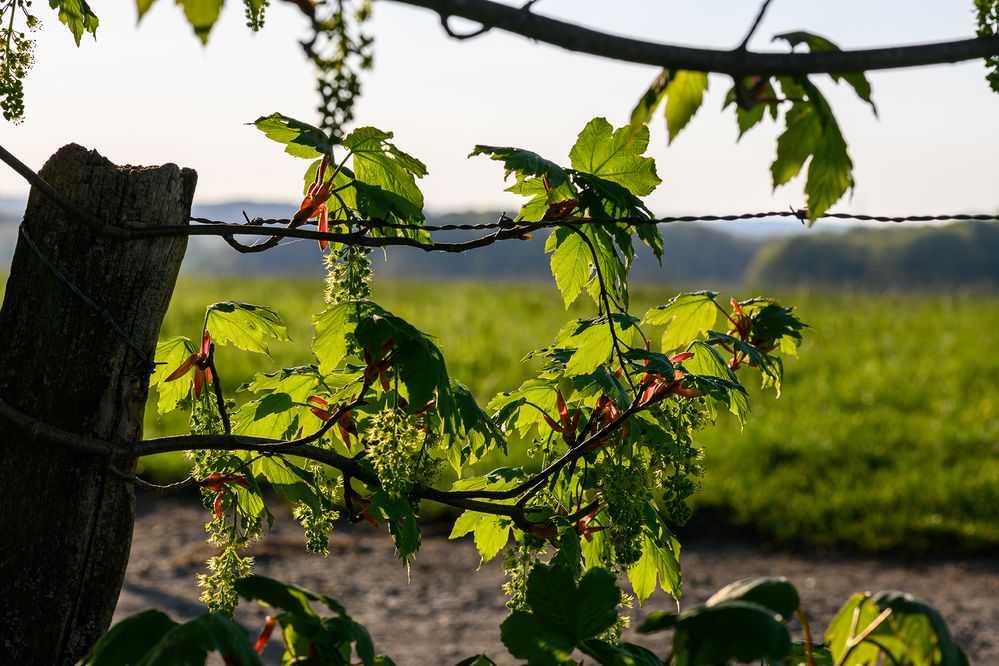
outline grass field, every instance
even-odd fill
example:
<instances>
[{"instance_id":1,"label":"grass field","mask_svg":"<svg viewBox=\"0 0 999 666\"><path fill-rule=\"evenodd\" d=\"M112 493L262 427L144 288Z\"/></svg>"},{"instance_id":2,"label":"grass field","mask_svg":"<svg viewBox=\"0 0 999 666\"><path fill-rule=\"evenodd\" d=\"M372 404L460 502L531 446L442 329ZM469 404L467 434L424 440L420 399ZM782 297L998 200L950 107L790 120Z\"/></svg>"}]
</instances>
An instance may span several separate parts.
<instances>
[{"instance_id":1,"label":"grass field","mask_svg":"<svg viewBox=\"0 0 999 666\"><path fill-rule=\"evenodd\" d=\"M744 430L733 417L721 416L716 426L700 434L707 470L692 525L742 526L773 542L825 545L870 551L906 550L952 552L999 547L999 354L999 294L879 294L777 293L812 326L798 360L789 360L783 397L752 391L753 414ZM382 305L441 339L452 375L469 385L483 404L497 392L517 386L534 369L519 363L526 352L548 343L568 316L554 287L511 284L421 284L396 282L377 286L374 296ZM322 307L320 283L290 280L186 279L180 282L161 335L198 337L205 306L217 300L241 300L274 306L287 320L294 342L273 345L274 363L263 356L221 349L217 364L229 392L258 371L309 362L310 317ZM184 431L186 420L181 414L158 420L153 404L147 411L147 437ZM634 313L671 298L673 290L637 289L632 295ZM182 457L147 461L146 472L163 479L176 474Z\"/></svg>"}]
</instances>

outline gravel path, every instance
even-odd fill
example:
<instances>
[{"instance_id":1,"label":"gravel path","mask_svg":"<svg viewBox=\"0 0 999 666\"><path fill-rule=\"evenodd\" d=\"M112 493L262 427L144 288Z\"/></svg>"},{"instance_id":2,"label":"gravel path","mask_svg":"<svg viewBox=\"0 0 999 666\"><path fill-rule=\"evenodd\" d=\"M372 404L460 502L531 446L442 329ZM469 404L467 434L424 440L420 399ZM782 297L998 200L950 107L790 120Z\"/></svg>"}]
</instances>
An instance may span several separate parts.
<instances>
[{"instance_id":1,"label":"gravel path","mask_svg":"<svg viewBox=\"0 0 999 666\"><path fill-rule=\"evenodd\" d=\"M377 650L391 656L401 666L450 665L483 649L500 664L515 663L499 641L499 625L507 613L500 587L504 576L496 560L477 571L479 558L469 538L449 543L442 526L425 529L423 545L412 568L411 579L393 554L389 535L366 526L339 528L331 537L331 555L327 560L305 554L301 529L280 515L272 532L254 549L257 573L284 579L330 595L345 605L352 617L369 627ZM895 589L909 592L939 607L973 664L999 664L999 563L993 558L903 562L828 554L769 551L742 538L688 537L683 541L684 606L699 603L730 581L752 576L785 575L796 584L813 625L820 632L839 607L854 591ZM150 606L165 609L179 620L203 613L193 577L212 550L204 541L205 510L190 500L139 495L135 538L115 621ZM237 617L256 632L265 613L258 607L243 603ZM670 606L670 599L660 593L635 612L638 617ZM638 642L660 653L665 652L662 638L657 642L641 636ZM277 663L277 651L265 655Z\"/></svg>"}]
</instances>

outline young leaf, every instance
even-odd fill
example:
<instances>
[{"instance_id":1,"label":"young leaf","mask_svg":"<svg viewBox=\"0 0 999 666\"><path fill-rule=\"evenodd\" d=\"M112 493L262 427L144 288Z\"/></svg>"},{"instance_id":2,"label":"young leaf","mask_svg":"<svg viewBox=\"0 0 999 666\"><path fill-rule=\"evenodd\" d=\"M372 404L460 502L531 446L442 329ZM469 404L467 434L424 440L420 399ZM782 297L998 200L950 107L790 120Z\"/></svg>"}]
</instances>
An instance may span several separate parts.
<instances>
[{"instance_id":1,"label":"young leaf","mask_svg":"<svg viewBox=\"0 0 999 666\"><path fill-rule=\"evenodd\" d=\"M362 315L366 312L366 308L361 304L350 302L345 302L336 305L314 317L312 322L316 327L316 335L312 344L312 350L319 362L319 370L321 374L326 375L333 371L347 355L349 347L348 340L352 338L356 327L359 308Z\"/></svg>"},{"instance_id":2,"label":"young leaf","mask_svg":"<svg viewBox=\"0 0 999 666\"><path fill-rule=\"evenodd\" d=\"M564 305L566 309L573 303L588 283L592 272L592 255L586 242L580 235L565 227L559 227L549 236L545 248L546 252L551 252L551 270L563 298Z\"/></svg>"},{"instance_id":3,"label":"young leaf","mask_svg":"<svg viewBox=\"0 0 999 666\"><path fill-rule=\"evenodd\" d=\"M283 342L290 340L285 323L272 308L235 301L214 303L208 307L205 326L217 345L224 345L230 342L239 349L270 355L266 342L269 337Z\"/></svg>"},{"instance_id":4,"label":"young leaf","mask_svg":"<svg viewBox=\"0 0 999 666\"><path fill-rule=\"evenodd\" d=\"M437 339L420 331L404 320L383 309L374 303L365 302L365 315L359 319L355 332L357 344L373 358L380 358L387 343L392 343L393 367L406 397L412 407L419 408L435 398L442 418L450 418L453 404L450 392L450 383L442 350Z\"/></svg>"},{"instance_id":5,"label":"young leaf","mask_svg":"<svg viewBox=\"0 0 999 666\"><path fill-rule=\"evenodd\" d=\"M683 361L683 368L694 375L690 380L710 398L726 405L733 414L744 424L750 410L747 392L733 372L715 349L703 341L695 341L690 349L694 354L693 358Z\"/></svg>"},{"instance_id":6,"label":"young leaf","mask_svg":"<svg viewBox=\"0 0 999 666\"><path fill-rule=\"evenodd\" d=\"M332 146L328 137L321 129L278 113L274 113L269 116L259 117L253 124L271 140L285 145L285 152L293 156L309 159L315 159L332 153Z\"/></svg>"},{"instance_id":7,"label":"young leaf","mask_svg":"<svg viewBox=\"0 0 999 666\"><path fill-rule=\"evenodd\" d=\"M812 53L839 51L839 47L827 38L811 33L803 31L796 31L773 36L774 41L783 40L789 43L792 48L804 43ZM871 98L872 89L870 84L863 72L843 74L831 73L830 77L835 81L844 80L852 87L860 99L868 103L877 116L877 109Z\"/></svg>"},{"instance_id":8,"label":"young leaf","mask_svg":"<svg viewBox=\"0 0 999 666\"><path fill-rule=\"evenodd\" d=\"M708 88L708 75L703 72L680 70L675 73L668 85L666 91L666 97L665 114L670 144L689 122L701 105L704 94Z\"/></svg>"},{"instance_id":9,"label":"young leaf","mask_svg":"<svg viewBox=\"0 0 999 666\"><path fill-rule=\"evenodd\" d=\"M175 409L178 402L187 396L190 390L190 382L184 381L173 381L169 382L164 381L193 354L197 352L197 346L188 338L181 336L162 341L157 344L155 353L156 369L151 378L150 385L156 388L158 394L157 409L158 414L165 414Z\"/></svg>"},{"instance_id":10,"label":"young leaf","mask_svg":"<svg viewBox=\"0 0 999 666\"><path fill-rule=\"evenodd\" d=\"M287 611L297 616L314 618L319 619L319 615L310 607L310 602L317 601L322 603L337 615L346 616L346 609L333 599L325 595L318 594L290 583L258 575L252 575L238 579L235 583L236 591L247 600L256 601L264 605Z\"/></svg>"},{"instance_id":11,"label":"young leaf","mask_svg":"<svg viewBox=\"0 0 999 666\"><path fill-rule=\"evenodd\" d=\"M630 345L634 335L633 329L638 323L637 318L615 313L608 317L572 320L562 328L555 340L555 347L575 350L565 366L564 374L570 377L590 374L603 364L609 361L614 350L610 322L613 321L618 338L625 346Z\"/></svg>"},{"instance_id":12,"label":"young leaf","mask_svg":"<svg viewBox=\"0 0 999 666\"><path fill-rule=\"evenodd\" d=\"M252 469L254 475L264 477L272 489L284 500L293 506L300 503L308 506L318 515L326 512L328 508L322 497L315 492L315 479L313 474L289 461L280 458L270 457L262 457L253 462Z\"/></svg>"},{"instance_id":13,"label":"young leaf","mask_svg":"<svg viewBox=\"0 0 999 666\"><path fill-rule=\"evenodd\" d=\"M847 146L836 122L832 119L825 125L822 137L817 146L809 166L805 190L809 220L813 222L823 214L849 190L855 186L852 174L853 164L847 152Z\"/></svg>"},{"instance_id":14,"label":"young leaf","mask_svg":"<svg viewBox=\"0 0 999 666\"><path fill-rule=\"evenodd\" d=\"M783 363L779 357L770 356L754 346L736 337L714 331L709 331L707 342L713 345L726 345L744 356L743 362L747 362L761 371L764 388L773 385L778 396L780 395L783 375Z\"/></svg>"},{"instance_id":15,"label":"young leaf","mask_svg":"<svg viewBox=\"0 0 999 666\"><path fill-rule=\"evenodd\" d=\"M649 122L664 98L671 79L671 70L663 69L637 103L632 112L629 124L632 132L637 132Z\"/></svg>"},{"instance_id":16,"label":"young leaf","mask_svg":"<svg viewBox=\"0 0 999 666\"><path fill-rule=\"evenodd\" d=\"M96 31L99 25L99 19L92 11L86 0L49 0L50 7L58 10L58 16L60 21L69 28L73 35L77 46L79 46L84 32L88 32L96 37Z\"/></svg>"},{"instance_id":17,"label":"young leaf","mask_svg":"<svg viewBox=\"0 0 999 666\"><path fill-rule=\"evenodd\" d=\"M777 139L776 158L771 167L772 181L775 188L788 182L799 174L804 164L817 149L822 140L823 126L818 112L813 106L802 103L795 103L785 116L786 129Z\"/></svg>"},{"instance_id":18,"label":"young leaf","mask_svg":"<svg viewBox=\"0 0 999 666\"><path fill-rule=\"evenodd\" d=\"M493 419L507 430L516 429L525 437L530 428L543 421L545 414L556 414L557 391L555 381L546 379L528 379L517 390L496 395L486 407L497 412Z\"/></svg>"},{"instance_id":19,"label":"young leaf","mask_svg":"<svg viewBox=\"0 0 999 666\"><path fill-rule=\"evenodd\" d=\"M798 87L808 98L794 102L785 118L786 128L777 141L777 156L771 167L774 187L784 184L799 174L805 162L810 159L805 189L807 197L809 220L813 222L823 214L853 186L852 165L843 136L827 102L815 86L806 79L790 80L786 77L780 77L782 87Z\"/></svg>"},{"instance_id":20,"label":"young leaf","mask_svg":"<svg viewBox=\"0 0 999 666\"><path fill-rule=\"evenodd\" d=\"M967 656L953 640L944 621L936 609L907 594L896 592L882 592L872 597L869 593L855 593L829 625L824 641L836 663L841 663L844 654L849 653L850 664L874 665L883 651L893 663L908 664L936 664L942 666L968 666ZM854 646L854 638L865 631L867 639Z\"/></svg>"},{"instance_id":21,"label":"young leaf","mask_svg":"<svg viewBox=\"0 0 999 666\"><path fill-rule=\"evenodd\" d=\"M219 18L224 0L176 0L183 8L186 18L203 44L207 43L210 31Z\"/></svg>"},{"instance_id":22,"label":"young leaf","mask_svg":"<svg viewBox=\"0 0 999 666\"><path fill-rule=\"evenodd\" d=\"M557 189L567 182L567 176L563 168L533 152L513 147L501 147L481 145L476 145L474 149L468 156L469 158L479 155L486 155L494 160L503 162L506 176L517 174L521 179L525 179L529 176L546 177L549 189Z\"/></svg>"},{"instance_id":23,"label":"young leaf","mask_svg":"<svg viewBox=\"0 0 999 666\"><path fill-rule=\"evenodd\" d=\"M397 556L408 565L410 558L414 556L421 544L421 533L412 507L407 499L403 497L394 497L383 491L379 490L374 495L368 509L369 513L377 519L386 521L395 544Z\"/></svg>"},{"instance_id":24,"label":"young leaf","mask_svg":"<svg viewBox=\"0 0 999 666\"><path fill-rule=\"evenodd\" d=\"M384 219L390 213L406 221L418 221L423 219L423 195L416 183L416 178L421 178L427 174L426 166L422 162L402 151L389 141L394 134L371 127L363 127L354 130L343 139L343 144L352 151L354 175L360 185L358 192L358 206L362 215Z\"/></svg>"},{"instance_id":25,"label":"young leaf","mask_svg":"<svg viewBox=\"0 0 999 666\"><path fill-rule=\"evenodd\" d=\"M666 304L649 310L644 317L644 323L655 325L666 325L661 344L662 352L668 352L686 346L697 337L714 326L720 313L715 300L717 292L703 291L677 295Z\"/></svg>"},{"instance_id":26,"label":"young leaf","mask_svg":"<svg viewBox=\"0 0 999 666\"><path fill-rule=\"evenodd\" d=\"M505 448L505 440L500 429L478 403L467 387L452 379L451 384L451 392L454 398L454 419L444 421L444 435L442 443L449 461L459 476L465 465L473 464L494 447L499 446Z\"/></svg>"},{"instance_id":27,"label":"young leaf","mask_svg":"<svg viewBox=\"0 0 999 666\"><path fill-rule=\"evenodd\" d=\"M943 666L967 666L968 660L962 649L955 643L943 618L935 608L906 593L891 591L875 594L871 601L881 610L891 610L884 632L876 632L878 641L892 659L898 663L934 663Z\"/></svg>"},{"instance_id":28,"label":"young leaf","mask_svg":"<svg viewBox=\"0 0 999 666\"><path fill-rule=\"evenodd\" d=\"M590 121L579 135L569 154L572 166L576 170L594 175L622 186L636 196L645 196L652 193L662 180L657 176L654 159L641 156L648 147L649 135L647 127L633 132L627 127L615 131L606 119L597 117Z\"/></svg>"},{"instance_id":29,"label":"young leaf","mask_svg":"<svg viewBox=\"0 0 999 666\"><path fill-rule=\"evenodd\" d=\"M645 526L643 530L643 540L642 555L636 563L628 569L628 578L641 605L656 589L658 579L659 587L676 599L680 599L682 580L679 559L680 543L666 527L654 506L650 502L644 509Z\"/></svg>"},{"instance_id":30,"label":"young leaf","mask_svg":"<svg viewBox=\"0 0 999 666\"><path fill-rule=\"evenodd\" d=\"M869 593L855 593L840 610L830 623L825 635L825 641L836 663L842 663L841 658L849 651L851 663L867 666L876 664L881 654L881 648L874 643L862 642L858 645L851 647L853 638L876 621L881 611L872 601Z\"/></svg>"},{"instance_id":31,"label":"young leaf","mask_svg":"<svg viewBox=\"0 0 999 666\"><path fill-rule=\"evenodd\" d=\"M456 521L449 539L455 539L466 535L470 532L474 533L474 543L481 557L480 567L495 557L507 544L512 526L511 520L503 516L482 513L466 510ZM499 489L490 485L490 490Z\"/></svg>"}]
</instances>

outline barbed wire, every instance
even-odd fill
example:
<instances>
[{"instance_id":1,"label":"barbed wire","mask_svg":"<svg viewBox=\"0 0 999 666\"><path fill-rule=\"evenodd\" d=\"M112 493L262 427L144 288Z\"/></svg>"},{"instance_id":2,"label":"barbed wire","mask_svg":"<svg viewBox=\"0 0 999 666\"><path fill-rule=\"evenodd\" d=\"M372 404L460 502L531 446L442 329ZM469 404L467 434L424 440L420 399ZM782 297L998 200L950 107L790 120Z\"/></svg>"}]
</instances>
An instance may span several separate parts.
<instances>
[{"instance_id":1,"label":"barbed wire","mask_svg":"<svg viewBox=\"0 0 999 666\"><path fill-rule=\"evenodd\" d=\"M22 223L19 227L19 231L31 250L35 253L44 266L48 268L52 274L86 305L95 311L95 316L99 317L101 321L113 330L133 351L151 375L156 369L156 363L124 330L117 322L109 311L89 297L66 276L41 250L30 236Z\"/></svg>"},{"instance_id":2,"label":"barbed wire","mask_svg":"<svg viewBox=\"0 0 999 666\"><path fill-rule=\"evenodd\" d=\"M519 229L544 228L584 224L625 224L631 226L644 226L680 223L734 221L747 221L777 218L793 218L805 224L808 220L808 210L792 208L788 210L723 214L700 214L643 218L602 219L594 218L567 218L560 220L544 220L537 222L518 221L502 213L497 221L485 223L468 223L435 225L429 224L392 222L381 220L356 221L351 223L362 228L388 228L402 230L419 230L429 232L464 231L484 231L500 229ZM897 224L904 223L963 221L999 221L999 214L976 214L962 213L894 216L853 213L824 213L816 219L826 219ZM238 227L291 224L291 219L267 218L252 218L247 225L230 225ZM216 220L200 217L190 217L191 222L202 224L227 224Z\"/></svg>"}]
</instances>

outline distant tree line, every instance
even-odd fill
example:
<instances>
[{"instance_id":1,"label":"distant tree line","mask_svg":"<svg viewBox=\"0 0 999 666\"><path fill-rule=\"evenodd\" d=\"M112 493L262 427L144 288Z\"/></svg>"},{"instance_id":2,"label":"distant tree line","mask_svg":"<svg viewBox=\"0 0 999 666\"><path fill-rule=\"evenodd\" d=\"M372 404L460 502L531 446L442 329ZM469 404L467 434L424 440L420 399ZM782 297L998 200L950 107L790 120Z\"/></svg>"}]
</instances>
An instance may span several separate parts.
<instances>
[{"instance_id":1,"label":"distant tree line","mask_svg":"<svg viewBox=\"0 0 999 666\"><path fill-rule=\"evenodd\" d=\"M811 234L774 240L761 249L746 272L745 281L750 284L775 287L810 286L893 289L968 287L999 287L999 223L971 222L941 226L895 229L855 229L841 235Z\"/></svg>"},{"instance_id":2,"label":"distant tree line","mask_svg":"<svg viewBox=\"0 0 999 666\"><path fill-rule=\"evenodd\" d=\"M634 284L659 285L677 288L696 284L716 288L745 286L764 288L810 287L864 289L999 288L999 223L970 222L935 226L859 228L833 234L831 224L821 223L811 232L789 235L746 237L703 223L670 224L663 227L665 251L661 265L650 252L640 248L630 277ZM542 281L550 278L548 259L543 250L545 231L529 242L497 244L479 252L442 256L408 248L393 248L375 253L375 271L389 279ZM213 238L193 238L185 271L193 273L287 274L322 273L315 259L318 250L313 242L289 242L271 252L239 257L239 261ZM0 270L5 271L16 238L14 218L0 220ZM475 224L496 221L496 212L434 215L434 224ZM194 211L210 217L242 219L239 205L218 205ZM461 241L482 232L452 232L441 234L442 240ZM287 214L286 207L266 205L262 214L278 216Z\"/></svg>"}]
</instances>

